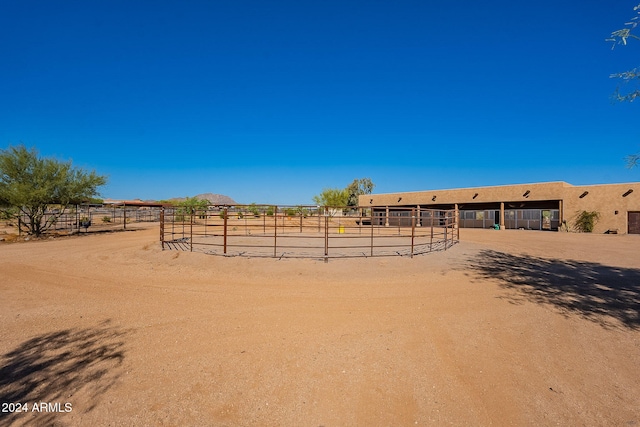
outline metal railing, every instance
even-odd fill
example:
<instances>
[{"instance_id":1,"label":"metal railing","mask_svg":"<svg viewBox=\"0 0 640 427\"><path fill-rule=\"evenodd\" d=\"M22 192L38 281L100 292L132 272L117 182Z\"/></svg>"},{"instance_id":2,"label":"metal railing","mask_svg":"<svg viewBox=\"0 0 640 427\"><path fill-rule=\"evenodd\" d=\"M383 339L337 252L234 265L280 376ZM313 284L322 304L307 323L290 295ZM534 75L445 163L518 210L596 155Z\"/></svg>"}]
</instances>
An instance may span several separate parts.
<instances>
[{"instance_id":1,"label":"metal railing","mask_svg":"<svg viewBox=\"0 0 640 427\"><path fill-rule=\"evenodd\" d=\"M252 205L230 206L225 205L196 209L173 207L163 207L160 214L160 239L163 249L193 251L216 255L233 256L289 258L320 258L326 260L333 258L391 256L412 256L433 251L446 250L459 240L459 231L455 210L421 210L418 217L415 208L394 208L387 221L371 207L337 207ZM392 214L396 217L402 215L402 221L391 219Z\"/></svg>"},{"instance_id":2,"label":"metal railing","mask_svg":"<svg viewBox=\"0 0 640 427\"><path fill-rule=\"evenodd\" d=\"M121 204L119 205L74 205L63 210L52 208L43 214L40 223L47 228L47 232L69 233L100 231L123 228L124 229L136 223L160 221L161 207L149 207L129 206ZM30 219L21 212L14 221L20 235L26 229Z\"/></svg>"}]
</instances>

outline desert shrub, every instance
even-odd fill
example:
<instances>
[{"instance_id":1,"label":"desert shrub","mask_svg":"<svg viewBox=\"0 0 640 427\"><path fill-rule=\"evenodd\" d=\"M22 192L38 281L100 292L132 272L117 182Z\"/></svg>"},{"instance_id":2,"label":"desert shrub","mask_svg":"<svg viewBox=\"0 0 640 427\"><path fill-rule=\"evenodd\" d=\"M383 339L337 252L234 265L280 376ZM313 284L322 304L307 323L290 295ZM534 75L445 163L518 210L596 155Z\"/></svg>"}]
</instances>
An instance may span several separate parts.
<instances>
[{"instance_id":1,"label":"desert shrub","mask_svg":"<svg viewBox=\"0 0 640 427\"><path fill-rule=\"evenodd\" d=\"M600 216L599 212L593 211L589 212L583 211L577 214L574 226L575 230L579 232L583 232L588 233L592 232Z\"/></svg>"},{"instance_id":2,"label":"desert shrub","mask_svg":"<svg viewBox=\"0 0 640 427\"><path fill-rule=\"evenodd\" d=\"M247 209L248 211L256 217L260 216L260 208L254 203L252 203Z\"/></svg>"},{"instance_id":3,"label":"desert shrub","mask_svg":"<svg viewBox=\"0 0 640 427\"><path fill-rule=\"evenodd\" d=\"M111 218L109 216L105 216L102 218L102 222L105 223L109 223L111 222Z\"/></svg>"}]
</instances>

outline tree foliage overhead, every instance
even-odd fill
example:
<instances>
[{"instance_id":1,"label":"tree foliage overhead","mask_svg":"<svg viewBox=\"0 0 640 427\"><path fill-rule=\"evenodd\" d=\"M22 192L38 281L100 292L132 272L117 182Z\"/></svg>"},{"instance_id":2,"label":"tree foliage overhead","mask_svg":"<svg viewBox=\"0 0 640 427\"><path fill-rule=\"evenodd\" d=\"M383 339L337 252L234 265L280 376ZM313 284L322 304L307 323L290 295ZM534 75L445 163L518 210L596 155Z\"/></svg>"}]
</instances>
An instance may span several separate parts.
<instances>
[{"instance_id":1,"label":"tree foliage overhead","mask_svg":"<svg viewBox=\"0 0 640 427\"><path fill-rule=\"evenodd\" d=\"M621 44L626 46L629 39L633 39L640 40L640 37L634 33L638 25L640 16L640 3L632 9L636 12L637 16L633 17L630 21L626 23L624 28L612 32L611 37L606 40L612 43L612 48ZM640 69L637 67L630 70L613 74L609 77L621 79L625 83L630 83L640 80ZM636 88L624 93L618 88L615 93L614 96L617 101L626 102L633 102L636 98L640 96L640 89Z\"/></svg>"},{"instance_id":2,"label":"tree foliage overhead","mask_svg":"<svg viewBox=\"0 0 640 427\"><path fill-rule=\"evenodd\" d=\"M640 97L640 88L638 87L640 82L640 68L637 67L630 70L613 74L609 77L620 79L626 84L634 84L632 89L623 93L618 87L614 94L614 100L621 102L633 102L636 98ZM624 28L612 32L611 37L606 40L612 42L612 48L621 44L626 46L629 39L633 39L640 40L639 36L634 34L640 21L640 3L632 9L636 12L636 16L626 23ZM640 161L640 152L626 157L627 167L632 168L637 166Z\"/></svg>"},{"instance_id":3,"label":"tree foliage overhead","mask_svg":"<svg viewBox=\"0 0 640 427\"><path fill-rule=\"evenodd\" d=\"M0 205L13 210L19 215L26 217L26 222L20 226L29 234L38 236L45 232L53 226L59 217L69 205L77 204L90 200L99 194L97 188L107 183L106 177L97 175L94 171L88 172L80 168L73 167L71 161L63 162L49 158L40 158L37 151L33 148L29 150L23 144L0 151ZM45 216L50 205L58 205L57 213Z\"/></svg>"}]
</instances>

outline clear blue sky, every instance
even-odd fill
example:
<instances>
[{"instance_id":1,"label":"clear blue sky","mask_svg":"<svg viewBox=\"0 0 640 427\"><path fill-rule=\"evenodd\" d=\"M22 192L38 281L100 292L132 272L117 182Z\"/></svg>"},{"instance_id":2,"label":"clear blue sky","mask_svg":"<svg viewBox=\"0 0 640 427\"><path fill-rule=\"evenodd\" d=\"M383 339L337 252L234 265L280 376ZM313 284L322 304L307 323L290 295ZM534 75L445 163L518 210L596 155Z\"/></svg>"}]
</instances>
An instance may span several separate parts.
<instances>
[{"instance_id":1,"label":"clear blue sky","mask_svg":"<svg viewBox=\"0 0 640 427\"><path fill-rule=\"evenodd\" d=\"M242 203L306 204L325 187L344 187L355 178L371 177L378 193L563 180L575 184L639 181L640 169L625 169L624 156L640 150L639 104L614 104L610 98L618 83L608 75L640 66L640 42L614 49L604 40L633 16L634 1L432 1L266 0L247 1L56 1L4 0L0 5L0 149L19 143L110 177L102 192L103 197L158 199L209 192L225 194Z\"/></svg>"}]
</instances>

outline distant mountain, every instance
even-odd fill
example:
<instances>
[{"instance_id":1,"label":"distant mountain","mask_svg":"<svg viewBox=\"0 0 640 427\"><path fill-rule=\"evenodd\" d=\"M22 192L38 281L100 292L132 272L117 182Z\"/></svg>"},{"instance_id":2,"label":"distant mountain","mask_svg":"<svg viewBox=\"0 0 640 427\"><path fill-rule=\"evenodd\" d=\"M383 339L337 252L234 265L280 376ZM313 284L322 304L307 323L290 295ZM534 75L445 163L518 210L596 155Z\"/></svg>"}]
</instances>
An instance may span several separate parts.
<instances>
[{"instance_id":1,"label":"distant mountain","mask_svg":"<svg viewBox=\"0 0 640 427\"><path fill-rule=\"evenodd\" d=\"M228 196L224 195L209 193L205 193L194 196L199 199L204 199L208 200L211 204L228 205L235 205L238 203Z\"/></svg>"},{"instance_id":2,"label":"distant mountain","mask_svg":"<svg viewBox=\"0 0 640 427\"><path fill-rule=\"evenodd\" d=\"M208 200L210 204L217 205L238 205L233 199L228 196L224 195L209 193L202 193L204 194L199 194L195 196L198 199L203 199ZM180 202L185 200L187 198L172 198L171 201Z\"/></svg>"}]
</instances>

